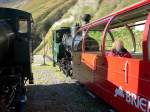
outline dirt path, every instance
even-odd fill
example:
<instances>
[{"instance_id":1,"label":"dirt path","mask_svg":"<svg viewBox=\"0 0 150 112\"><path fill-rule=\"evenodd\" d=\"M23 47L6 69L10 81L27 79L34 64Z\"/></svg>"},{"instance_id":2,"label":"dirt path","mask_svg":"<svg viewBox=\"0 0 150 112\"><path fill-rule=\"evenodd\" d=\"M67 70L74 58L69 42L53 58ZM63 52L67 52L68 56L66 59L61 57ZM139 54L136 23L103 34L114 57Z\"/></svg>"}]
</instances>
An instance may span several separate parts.
<instances>
[{"instance_id":1,"label":"dirt path","mask_svg":"<svg viewBox=\"0 0 150 112\"><path fill-rule=\"evenodd\" d=\"M26 107L26 112L108 112L109 107L105 104L103 102L97 101L87 94L84 89L76 84L76 81L69 78L67 78L64 76L61 77L61 78L57 75L55 75L54 71L47 68L50 68L48 67L42 67L39 69L40 68L33 69L35 84L33 85L28 85L28 101ZM36 66L40 63L42 63L42 57L38 56L36 56L35 62Z\"/></svg>"}]
</instances>

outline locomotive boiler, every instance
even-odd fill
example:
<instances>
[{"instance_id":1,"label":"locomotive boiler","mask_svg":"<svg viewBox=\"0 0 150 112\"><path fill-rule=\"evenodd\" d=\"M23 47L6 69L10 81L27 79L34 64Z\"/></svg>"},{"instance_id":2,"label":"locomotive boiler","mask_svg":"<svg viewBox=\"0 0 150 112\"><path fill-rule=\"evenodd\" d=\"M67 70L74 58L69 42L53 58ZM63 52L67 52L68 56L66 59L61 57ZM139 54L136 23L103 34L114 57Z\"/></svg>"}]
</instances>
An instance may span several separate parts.
<instances>
[{"instance_id":1,"label":"locomotive boiler","mask_svg":"<svg viewBox=\"0 0 150 112\"><path fill-rule=\"evenodd\" d=\"M25 102L26 98L26 91L25 84L28 79L30 84L34 83L33 82L33 78L31 69L32 55L32 48L31 31L32 21L33 23L32 17L30 13L19 10L7 8L0 8L0 112L21 112L22 110L22 104Z\"/></svg>"}]
</instances>

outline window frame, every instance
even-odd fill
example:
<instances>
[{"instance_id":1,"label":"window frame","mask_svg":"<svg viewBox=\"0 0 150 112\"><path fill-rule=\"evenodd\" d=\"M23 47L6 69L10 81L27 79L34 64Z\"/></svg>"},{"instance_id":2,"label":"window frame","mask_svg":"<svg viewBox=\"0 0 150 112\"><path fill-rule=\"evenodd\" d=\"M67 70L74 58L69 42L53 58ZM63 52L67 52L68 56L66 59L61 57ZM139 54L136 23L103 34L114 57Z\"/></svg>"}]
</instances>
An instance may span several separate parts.
<instances>
[{"instance_id":1,"label":"window frame","mask_svg":"<svg viewBox=\"0 0 150 112\"><path fill-rule=\"evenodd\" d=\"M101 31L102 32L103 31L97 30L93 30L89 29L87 30L85 35L83 35L83 41L82 45L83 43L82 47L83 46L82 50L83 52L100 52L101 50L101 41L103 40L97 41L94 39L96 38L91 38L96 41L94 42L97 42L99 48L97 49L99 50L95 50L95 51L94 50L92 51L88 50L90 51L86 50L85 44L86 46L86 39L89 38L89 34L88 36L89 32L93 32L91 31L96 32L98 32L101 33L101 35L100 34L98 38L101 38L102 35Z\"/></svg>"}]
</instances>

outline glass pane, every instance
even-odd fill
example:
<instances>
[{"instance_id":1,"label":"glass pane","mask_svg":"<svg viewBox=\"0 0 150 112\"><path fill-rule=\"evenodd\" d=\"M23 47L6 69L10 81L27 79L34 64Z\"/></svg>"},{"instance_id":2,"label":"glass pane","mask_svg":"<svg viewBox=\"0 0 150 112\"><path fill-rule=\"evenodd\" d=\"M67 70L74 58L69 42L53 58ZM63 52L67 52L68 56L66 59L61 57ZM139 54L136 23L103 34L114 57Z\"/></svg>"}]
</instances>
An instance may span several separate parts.
<instances>
[{"instance_id":1,"label":"glass pane","mask_svg":"<svg viewBox=\"0 0 150 112\"><path fill-rule=\"evenodd\" d=\"M28 28L27 25L28 27L28 22L25 20L20 20L19 23L19 33L27 33Z\"/></svg>"}]
</instances>

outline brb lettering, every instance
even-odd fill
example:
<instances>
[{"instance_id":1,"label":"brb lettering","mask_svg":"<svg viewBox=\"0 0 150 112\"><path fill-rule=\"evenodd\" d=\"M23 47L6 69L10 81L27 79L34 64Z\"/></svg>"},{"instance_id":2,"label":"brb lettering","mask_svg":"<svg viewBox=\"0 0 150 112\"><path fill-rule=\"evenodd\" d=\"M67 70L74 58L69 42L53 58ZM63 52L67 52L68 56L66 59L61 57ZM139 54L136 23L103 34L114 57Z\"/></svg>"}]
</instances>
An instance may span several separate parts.
<instances>
[{"instance_id":1,"label":"brb lettering","mask_svg":"<svg viewBox=\"0 0 150 112\"><path fill-rule=\"evenodd\" d=\"M143 112L150 112L150 101L146 99L136 95L133 93L129 91L124 91L121 86L120 87L115 89L115 92L114 97L119 97L123 98L126 102L130 104Z\"/></svg>"}]
</instances>

